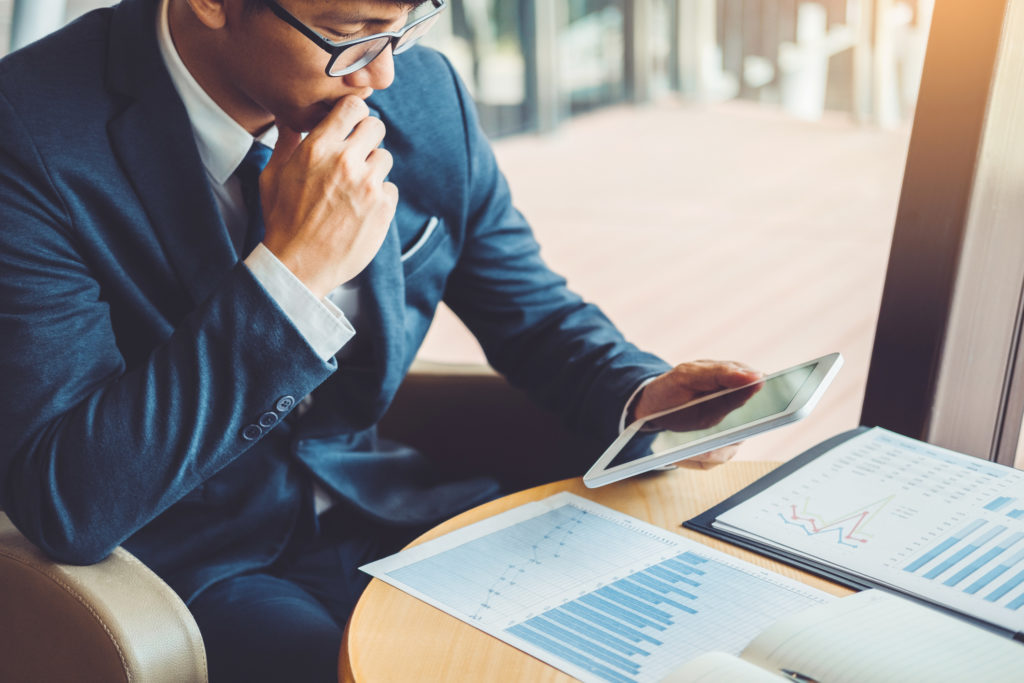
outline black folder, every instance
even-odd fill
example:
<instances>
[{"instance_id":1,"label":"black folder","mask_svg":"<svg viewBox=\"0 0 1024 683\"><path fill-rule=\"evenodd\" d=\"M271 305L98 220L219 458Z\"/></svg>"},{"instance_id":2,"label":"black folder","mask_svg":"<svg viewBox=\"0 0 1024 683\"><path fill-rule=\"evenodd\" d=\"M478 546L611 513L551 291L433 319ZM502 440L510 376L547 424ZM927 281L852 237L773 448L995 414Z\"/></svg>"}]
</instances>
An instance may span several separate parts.
<instances>
[{"instance_id":1,"label":"black folder","mask_svg":"<svg viewBox=\"0 0 1024 683\"><path fill-rule=\"evenodd\" d=\"M892 593L896 593L920 603L946 612L986 629L1024 642L1024 633L1014 633L973 616L939 605L912 593L903 591L810 559L793 554L785 550L715 528L712 523L721 515L790 475L808 463L850 439L868 430L862 426L835 436L815 446L777 468L717 505L682 523L684 527L749 550L856 590L876 588Z\"/></svg>"}]
</instances>

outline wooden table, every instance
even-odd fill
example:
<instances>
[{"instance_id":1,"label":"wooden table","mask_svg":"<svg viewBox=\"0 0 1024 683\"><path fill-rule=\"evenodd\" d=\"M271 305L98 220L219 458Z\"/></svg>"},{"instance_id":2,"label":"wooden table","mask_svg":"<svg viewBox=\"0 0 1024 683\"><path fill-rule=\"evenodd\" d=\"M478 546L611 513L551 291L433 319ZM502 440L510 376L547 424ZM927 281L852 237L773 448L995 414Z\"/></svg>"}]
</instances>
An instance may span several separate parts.
<instances>
[{"instance_id":1,"label":"wooden table","mask_svg":"<svg viewBox=\"0 0 1024 683\"><path fill-rule=\"evenodd\" d=\"M575 679L491 636L375 578L361 597L347 625L339 662L339 680L378 683L393 681L522 681L560 683ZM722 500L773 469L778 463L754 462L733 462L706 470L685 465L674 470L636 477L597 489L587 489L579 478L566 480L522 491L474 508L439 525L415 541L419 543L522 504L565 490L696 540L714 548L839 596L849 594L850 590L788 566L680 527L680 523Z\"/></svg>"}]
</instances>

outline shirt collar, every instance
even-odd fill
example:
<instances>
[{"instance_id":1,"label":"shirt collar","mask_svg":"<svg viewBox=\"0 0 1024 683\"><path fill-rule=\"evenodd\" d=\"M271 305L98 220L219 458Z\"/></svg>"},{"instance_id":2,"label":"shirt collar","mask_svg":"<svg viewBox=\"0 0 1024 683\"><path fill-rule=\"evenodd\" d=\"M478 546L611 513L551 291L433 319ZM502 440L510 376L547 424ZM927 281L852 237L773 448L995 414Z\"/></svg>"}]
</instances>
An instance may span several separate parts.
<instances>
[{"instance_id":1,"label":"shirt collar","mask_svg":"<svg viewBox=\"0 0 1024 683\"><path fill-rule=\"evenodd\" d=\"M229 115L206 93L187 68L174 45L169 26L169 0L162 0L158 18L157 35L159 48L173 84L183 102L192 126L200 157L207 171L214 181L223 185L231 176L245 157L254 140L253 136ZM279 135L275 125L257 139L273 149Z\"/></svg>"}]
</instances>

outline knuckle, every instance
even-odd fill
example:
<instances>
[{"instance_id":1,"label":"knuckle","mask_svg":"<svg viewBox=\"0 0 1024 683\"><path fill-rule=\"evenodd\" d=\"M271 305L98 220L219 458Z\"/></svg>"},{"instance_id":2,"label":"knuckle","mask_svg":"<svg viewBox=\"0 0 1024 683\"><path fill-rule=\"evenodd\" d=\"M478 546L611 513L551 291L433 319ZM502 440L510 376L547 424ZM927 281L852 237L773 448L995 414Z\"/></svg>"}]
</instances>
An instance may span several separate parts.
<instances>
[{"instance_id":1,"label":"knuckle","mask_svg":"<svg viewBox=\"0 0 1024 683\"><path fill-rule=\"evenodd\" d=\"M366 117L360 125L366 127L370 133L374 134L380 137L384 136L386 132L386 127L381 119L374 117Z\"/></svg>"},{"instance_id":2,"label":"knuckle","mask_svg":"<svg viewBox=\"0 0 1024 683\"><path fill-rule=\"evenodd\" d=\"M360 164L359 160L353 154L344 152L338 156L336 169L343 176L347 178L352 178L359 172Z\"/></svg>"},{"instance_id":3,"label":"knuckle","mask_svg":"<svg viewBox=\"0 0 1024 683\"><path fill-rule=\"evenodd\" d=\"M393 166L393 157L391 153L384 149L375 149L371 156L373 163L385 168L389 168Z\"/></svg>"}]
</instances>

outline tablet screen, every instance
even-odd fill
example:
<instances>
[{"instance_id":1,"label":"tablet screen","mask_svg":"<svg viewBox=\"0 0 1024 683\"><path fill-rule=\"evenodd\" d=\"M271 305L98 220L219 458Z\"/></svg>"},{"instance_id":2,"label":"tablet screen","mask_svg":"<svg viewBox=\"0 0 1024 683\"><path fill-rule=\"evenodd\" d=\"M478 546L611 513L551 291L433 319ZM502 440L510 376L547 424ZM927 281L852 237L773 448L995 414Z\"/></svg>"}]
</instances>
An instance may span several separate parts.
<instances>
[{"instance_id":1,"label":"tablet screen","mask_svg":"<svg viewBox=\"0 0 1024 683\"><path fill-rule=\"evenodd\" d=\"M810 363L768 378L761 382L668 413L646 423L604 468L609 469L658 453L674 450L693 442L725 431L737 426L757 421L785 411L815 370L816 363Z\"/></svg>"}]
</instances>

